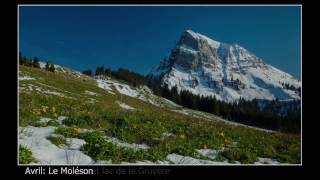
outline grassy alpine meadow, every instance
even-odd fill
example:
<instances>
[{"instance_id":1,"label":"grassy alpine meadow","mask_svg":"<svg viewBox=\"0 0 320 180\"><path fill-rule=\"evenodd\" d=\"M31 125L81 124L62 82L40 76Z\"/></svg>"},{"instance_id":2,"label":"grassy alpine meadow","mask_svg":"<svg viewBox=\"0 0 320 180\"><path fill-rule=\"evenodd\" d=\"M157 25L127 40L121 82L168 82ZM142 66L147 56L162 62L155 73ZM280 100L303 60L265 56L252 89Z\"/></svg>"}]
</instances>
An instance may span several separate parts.
<instances>
[{"instance_id":1,"label":"grassy alpine meadow","mask_svg":"<svg viewBox=\"0 0 320 180\"><path fill-rule=\"evenodd\" d=\"M47 139L55 145L67 144L66 138L77 138L82 139L87 143L82 145L80 150L95 160L112 160L113 163L134 162L141 160L157 161L166 159L167 155L174 153L199 159L221 161L227 160L231 163L238 161L242 163L249 164L256 162L259 157L273 158L280 162L297 164L301 163L301 149L300 135L296 134L271 133L229 124L213 119L209 120L204 118L182 114L166 107L159 107L133 97L122 95L113 87L114 95L97 86L96 81L92 78L82 75L78 77L59 71L54 73L39 69L20 66L19 77L27 76L33 79L19 81L19 127L25 127L29 126L40 127L55 126L54 134L60 136L48 136ZM131 149L127 147L118 146L108 141L106 137L113 137L123 142L148 145L149 149ZM31 151L21 146L19 150L19 162L28 163L34 160ZM197 153L197 149L210 149L221 150L220 154L214 159L210 159ZM135 110L122 109L118 104L120 100L130 106ZM57 121L62 116L66 117L62 124ZM44 117L52 119L45 122L39 120Z\"/></svg>"},{"instance_id":2,"label":"grassy alpine meadow","mask_svg":"<svg viewBox=\"0 0 320 180\"><path fill-rule=\"evenodd\" d=\"M24 164L28 164L32 162L36 162L36 161L32 156L32 152L27 148L21 145L19 147L19 163Z\"/></svg>"}]
</instances>

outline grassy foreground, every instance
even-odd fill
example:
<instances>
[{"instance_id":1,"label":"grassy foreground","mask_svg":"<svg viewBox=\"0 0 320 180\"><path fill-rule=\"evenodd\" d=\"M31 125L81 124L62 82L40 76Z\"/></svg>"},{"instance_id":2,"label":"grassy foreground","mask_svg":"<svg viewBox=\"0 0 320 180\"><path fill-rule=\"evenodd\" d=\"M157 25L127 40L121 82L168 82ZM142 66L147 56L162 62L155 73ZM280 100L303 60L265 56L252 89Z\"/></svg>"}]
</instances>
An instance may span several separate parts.
<instances>
[{"instance_id":1,"label":"grassy foreground","mask_svg":"<svg viewBox=\"0 0 320 180\"><path fill-rule=\"evenodd\" d=\"M290 163L300 163L301 154L300 149L300 135L293 134L269 133L247 128L229 125L219 121L211 121L186 115L172 111L168 108L161 108L129 96L121 95L113 88L114 95L96 86L96 82L92 79L84 76L77 77L60 72L53 73L38 69L20 66L19 76L29 76L36 79L19 81L19 126L57 126L56 133L66 137L77 137L88 142L80 149L95 160L110 160L114 163L127 162L134 162L138 160L165 160L167 155L173 153L203 159L209 159L198 154L195 149L215 149L224 151L214 160L221 161L226 159L230 162L253 163L260 157L274 158L281 162ZM105 136L115 137L124 142L150 145L149 150L134 150L118 146L106 141ZM131 112L122 108L115 102L121 98L124 103L137 109ZM31 157L27 150L20 148L20 153L26 154L21 161L28 163ZM53 143L59 145L65 143L64 138L48 137ZM60 116L67 116L63 127L55 120ZM40 117L46 117L54 119L46 123L39 122ZM82 128L94 130L89 132L80 132ZM97 95L85 93L87 90ZM163 135L170 132L170 136Z\"/></svg>"}]
</instances>

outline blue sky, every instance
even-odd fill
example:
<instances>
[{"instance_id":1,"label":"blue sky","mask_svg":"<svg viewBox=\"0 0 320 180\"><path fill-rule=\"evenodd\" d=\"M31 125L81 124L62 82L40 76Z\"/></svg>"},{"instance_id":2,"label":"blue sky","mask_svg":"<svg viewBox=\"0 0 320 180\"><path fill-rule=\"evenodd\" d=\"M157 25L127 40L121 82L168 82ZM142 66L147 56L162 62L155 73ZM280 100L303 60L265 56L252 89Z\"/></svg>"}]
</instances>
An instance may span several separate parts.
<instances>
[{"instance_id":1,"label":"blue sky","mask_svg":"<svg viewBox=\"0 0 320 180\"><path fill-rule=\"evenodd\" d=\"M233 7L214 6L206 7L167 7L138 7L134 6L128 7L92 6L70 7L46 7L40 6L34 7L24 6L19 8L19 48L22 53L29 57L37 56L42 59L76 69L81 71L87 68L95 69L96 66L101 65L115 69L122 67L141 73L146 74L164 58L168 56L183 31L189 29L203 34L215 40L228 43L237 43L255 54L266 62L293 75L296 79L300 79L300 48L301 44L300 13L300 7L296 6L258 7L254 6L248 7L241 6Z\"/></svg>"}]
</instances>

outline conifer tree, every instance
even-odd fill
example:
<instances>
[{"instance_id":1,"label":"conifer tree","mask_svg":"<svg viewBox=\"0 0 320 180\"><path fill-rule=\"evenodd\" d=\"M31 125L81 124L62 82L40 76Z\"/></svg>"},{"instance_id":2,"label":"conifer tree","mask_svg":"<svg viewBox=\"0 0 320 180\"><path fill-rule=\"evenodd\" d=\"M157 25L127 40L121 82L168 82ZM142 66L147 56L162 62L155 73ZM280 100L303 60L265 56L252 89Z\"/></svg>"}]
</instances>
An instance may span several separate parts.
<instances>
[{"instance_id":1,"label":"conifer tree","mask_svg":"<svg viewBox=\"0 0 320 180\"><path fill-rule=\"evenodd\" d=\"M92 76L92 72L91 69L86 69L88 70L85 70L84 69L83 74L90 76Z\"/></svg>"},{"instance_id":2,"label":"conifer tree","mask_svg":"<svg viewBox=\"0 0 320 180\"><path fill-rule=\"evenodd\" d=\"M33 67L33 64L31 59L25 58L25 65L29 67Z\"/></svg>"},{"instance_id":3,"label":"conifer tree","mask_svg":"<svg viewBox=\"0 0 320 180\"><path fill-rule=\"evenodd\" d=\"M19 65L24 65L22 53L20 51L19 54Z\"/></svg>"},{"instance_id":4,"label":"conifer tree","mask_svg":"<svg viewBox=\"0 0 320 180\"><path fill-rule=\"evenodd\" d=\"M99 67L99 65L96 69L95 75L97 76L98 75L104 75L104 67L103 66Z\"/></svg>"},{"instance_id":5,"label":"conifer tree","mask_svg":"<svg viewBox=\"0 0 320 180\"><path fill-rule=\"evenodd\" d=\"M40 65L38 57L34 57L32 64L33 67L36 68L40 68Z\"/></svg>"},{"instance_id":6,"label":"conifer tree","mask_svg":"<svg viewBox=\"0 0 320 180\"><path fill-rule=\"evenodd\" d=\"M46 62L45 69L46 71L50 71L50 66L48 62Z\"/></svg>"},{"instance_id":7,"label":"conifer tree","mask_svg":"<svg viewBox=\"0 0 320 180\"><path fill-rule=\"evenodd\" d=\"M51 72L55 72L55 68L53 64L51 64L49 68L50 73Z\"/></svg>"}]
</instances>

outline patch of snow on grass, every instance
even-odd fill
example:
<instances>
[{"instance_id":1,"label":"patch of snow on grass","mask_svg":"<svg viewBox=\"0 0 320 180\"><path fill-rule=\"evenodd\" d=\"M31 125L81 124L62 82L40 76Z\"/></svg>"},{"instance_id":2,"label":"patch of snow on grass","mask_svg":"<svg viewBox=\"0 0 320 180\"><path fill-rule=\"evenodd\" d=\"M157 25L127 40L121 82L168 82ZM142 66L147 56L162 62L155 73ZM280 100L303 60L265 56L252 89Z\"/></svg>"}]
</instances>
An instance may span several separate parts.
<instances>
[{"instance_id":1,"label":"patch of snow on grass","mask_svg":"<svg viewBox=\"0 0 320 180\"><path fill-rule=\"evenodd\" d=\"M140 161L137 161L133 163L123 162L120 163L123 164L136 164L143 165L156 164L160 164L165 165L171 163L168 161L162 161L158 160L154 162L153 162L149 160L144 160Z\"/></svg>"},{"instance_id":2,"label":"patch of snow on grass","mask_svg":"<svg viewBox=\"0 0 320 180\"><path fill-rule=\"evenodd\" d=\"M117 83L114 83L114 85L117 91L122 94L132 97L137 98L139 94L136 90L131 89L131 87L129 85Z\"/></svg>"},{"instance_id":3,"label":"patch of snow on grass","mask_svg":"<svg viewBox=\"0 0 320 180\"><path fill-rule=\"evenodd\" d=\"M60 93L55 91L45 90L42 88L38 86L32 84L28 84L28 90L31 91L38 91L40 93L51 95L59 96L61 97L72 98L70 97L65 96L63 93Z\"/></svg>"},{"instance_id":4,"label":"patch of snow on grass","mask_svg":"<svg viewBox=\"0 0 320 180\"><path fill-rule=\"evenodd\" d=\"M129 148L135 150L148 150L150 147L148 145L144 144L138 144L132 143L132 144L124 142L121 141L116 138L112 137L106 137L106 141L107 141L118 146L123 147Z\"/></svg>"},{"instance_id":5,"label":"patch of snow on grass","mask_svg":"<svg viewBox=\"0 0 320 180\"><path fill-rule=\"evenodd\" d=\"M98 160L97 159L96 164L112 164L112 160Z\"/></svg>"},{"instance_id":6,"label":"patch of snow on grass","mask_svg":"<svg viewBox=\"0 0 320 180\"><path fill-rule=\"evenodd\" d=\"M105 89L111 91L112 91L112 87L111 89L112 83L109 83L109 81L100 79L95 80L97 81L98 85L98 87L103 88L101 89Z\"/></svg>"},{"instance_id":7,"label":"patch of snow on grass","mask_svg":"<svg viewBox=\"0 0 320 180\"><path fill-rule=\"evenodd\" d=\"M173 137L176 135L174 134L169 132L165 132L163 133L162 133L160 138L152 138L155 140L163 140L169 137Z\"/></svg>"},{"instance_id":8,"label":"patch of snow on grass","mask_svg":"<svg viewBox=\"0 0 320 180\"><path fill-rule=\"evenodd\" d=\"M69 117L64 116L60 116L57 118L57 122L60 124L63 124L63 121Z\"/></svg>"},{"instance_id":9,"label":"patch of snow on grass","mask_svg":"<svg viewBox=\"0 0 320 180\"><path fill-rule=\"evenodd\" d=\"M98 87L99 87L105 90L109 93L113 95L115 95L115 94L112 89L112 85L113 85L112 81L110 81L102 79L96 79L96 80Z\"/></svg>"},{"instance_id":10,"label":"patch of snow on grass","mask_svg":"<svg viewBox=\"0 0 320 180\"><path fill-rule=\"evenodd\" d=\"M47 123L51 120L53 120L51 118L43 117L41 117L40 120L41 123Z\"/></svg>"},{"instance_id":11,"label":"patch of snow on grass","mask_svg":"<svg viewBox=\"0 0 320 180\"><path fill-rule=\"evenodd\" d=\"M176 110L178 109L173 109L172 111L180 113L185 115L189 115L191 114L186 111L184 110L186 109Z\"/></svg>"},{"instance_id":12,"label":"patch of snow on grass","mask_svg":"<svg viewBox=\"0 0 320 180\"><path fill-rule=\"evenodd\" d=\"M116 95L115 93L111 91L107 91L109 94Z\"/></svg>"},{"instance_id":13,"label":"patch of snow on grass","mask_svg":"<svg viewBox=\"0 0 320 180\"><path fill-rule=\"evenodd\" d=\"M97 100L92 98L87 98L90 100L87 102L93 104L97 102Z\"/></svg>"},{"instance_id":14,"label":"patch of snow on grass","mask_svg":"<svg viewBox=\"0 0 320 180\"><path fill-rule=\"evenodd\" d=\"M47 62L41 62L40 60L39 64L41 69L45 69L46 63Z\"/></svg>"},{"instance_id":15,"label":"patch of snow on grass","mask_svg":"<svg viewBox=\"0 0 320 180\"><path fill-rule=\"evenodd\" d=\"M65 96L61 93L53 91L47 90L43 91L42 92L46 94L58 96L63 97Z\"/></svg>"},{"instance_id":16,"label":"patch of snow on grass","mask_svg":"<svg viewBox=\"0 0 320 180\"><path fill-rule=\"evenodd\" d=\"M62 91L66 93L73 94L74 94L74 93L61 89L56 87L41 83L42 82L35 82L38 84L42 86L49 87L47 88L58 90L56 91L61 91L62 93ZM79 94L78 94L76 95L83 96Z\"/></svg>"},{"instance_id":17,"label":"patch of snow on grass","mask_svg":"<svg viewBox=\"0 0 320 180\"><path fill-rule=\"evenodd\" d=\"M163 137L168 137L175 136L173 133L165 132L161 134Z\"/></svg>"},{"instance_id":18,"label":"patch of snow on grass","mask_svg":"<svg viewBox=\"0 0 320 180\"><path fill-rule=\"evenodd\" d=\"M217 164L215 165L224 164L229 164L228 162L224 161L225 162L213 161L197 159L188 156L184 156L173 153L174 154L170 154L165 158L175 164Z\"/></svg>"},{"instance_id":19,"label":"patch of snow on grass","mask_svg":"<svg viewBox=\"0 0 320 180\"><path fill-rule=\"evenodd\" d=\"M179 155L172 153L174 154L170 154L165 158L175 164L210 164L221 165L225 165L227 164L232 165L232 163L229 163L228 160L222 161L217 161L205 160L197 159L192 157ZM202 155L207 157L213 159L218 155L220 151L218 150L202 149L198 149L197 152ZM258 161L254 163L256 165L273 164L273 165L278 164L280 164L277 160L269 158L258 158ZM237 161L233 164L242 164L238 161Z\"/></svg>"},{"instance_id":20,"label":"patch of snow on grass","mask_svg":"<svg viewBox=\"0 0 320 180\"><path fill-rule=\"evenodd\" d=\"M208 149L197 149L196 151L201 155L207 157L211 159L215 159L220 152L221 152L220 150Z\"/></svg>"},{"instance_id":21,"label":"patch of snow on grass","mask_svg":"<svg viewBox=\"0 0 320 180\"><path fill-rule=\"evenodd\" d=\"M28 85L28 90L31 91L37 91L42 92L42 89L39 87L32 84L28 84L27 87Z\"/></svg>"},{"instance_id":22,"label":"patch of snow on grass","mask_svg":"<svg viewBox=\"0 0 320 180\"><path fill-rule=\"evenodd\" d=\"M152 90L149 87L145 86L141 86L135 89L124 83L116 82L115 80L107 79L100 77L96 77L101 79L96 79L98 86L99 87L106 90L107 92L112 94L115 95L114 91L113 93L111 87L114 86L117 91L121 94L140 99L141 100L152 104L156 106L162 106L162 103L171 107L180 107L180 106L168 100L157 96L153 94ZM162 102L158 102L159 101L160 101Z\"/></svg>"},{"instance_id":23,"label":"patch of snow on grass","mask_svg":"<svg viewBox=\"0 0 320 180\"><path fill-rule=\"evenodd\" d=\"M27 89L23 87L19 87L19 92L22 92L26 90Z\"/></svg>"},{"instance_id":24,"label":"patch of snow on grass","mask_svg":"<svg viewBox=\"0 0 320 180\"><path fill-rule=\"evenodd\" d=\"M116 82L112 80L100 79L96 79L97 83L98 83L98 87L102 88L108 91L108 92L113 90L112 89L111 87L114 86L119 93L132 97L136 98L140 95L139 94L136 90L132 89L129 85L122 83Z\"/></svg>"},{"instance_id":25,"label":"patch of snow on grass","mask_svg":"<svg viewBox=\"0 0 320 180\"><path fill-rule=\"evenodd\" d=\"M89 129L81 128L79 131L79 133L84 133L91 132L95 131L93 129Z\"/></svg>"},{"instance_id":26,"label":"patch of snow on grass","mask_svg":"<svg viewBox=\"0 0 320 180\"><path fill-rule=\"evenodd\" d=\"M270 158L258 158L258 161L253 164L280 164L277 160Z\"/></svg>"},{"instance_id":27,"label":"patch of snow on grass","mask_svg":"<svg viewBox=\"0 0 320 180\"><path fill-rule=\"evenodd\" d=\"M81 147L82 146L86 143L84 140L76 138L66 138L66 140L69 146L69 149L79 150Z\"/></svg>"},{"instance_id":28,"label":"patch of snow on grass","mask_svg":"<svg viewBox=\"0 0 320 180\"><path fill-rule=\"evenodd\" d=\"M25 75L26 76L21 76L23 77L19 76L19 80L22 80L20 81L25 80L34 80L36 79L29 76Z\"/></svg>"},{"instance_id":29,"label":"patch of snow on grass","mask_svg":"<svg viewBox=\"0 0 320 180\"><path fill-rule=\"evenodd\" d=\"M97 96L99 94L89 91L88 92L86 89L85 94L92 96Z\"/></svg>"},{"instance_id":30,"label":"patch of snow on grass","mask_svg":"<svg viewBox=\"0 0 320 180\"><path fill-rule=\"evenodd\" d=\"M20 131L19 136L19 143L25 146L32 151L33 157L37 159L40 164L92 164L94 161L88 156L83 153L77 149L62 149L53 144L45 138L54 132L55 128L51 126L45 127L36 127L28 126L26 127L19 127Z\"/></svg>"},{"instance_id":31,"label":"patch of snow on grass","mask_svg":"<svg viewBox=\"0 0 320 180\"><path fill-rule=\"evenodd\" d=\"M129 110L134 110L136 109L122 102L118 101L116 101L118 105L122 108Z\"/></svg>"}]
</instances>

